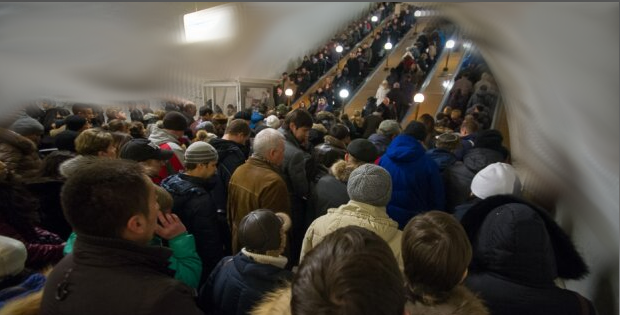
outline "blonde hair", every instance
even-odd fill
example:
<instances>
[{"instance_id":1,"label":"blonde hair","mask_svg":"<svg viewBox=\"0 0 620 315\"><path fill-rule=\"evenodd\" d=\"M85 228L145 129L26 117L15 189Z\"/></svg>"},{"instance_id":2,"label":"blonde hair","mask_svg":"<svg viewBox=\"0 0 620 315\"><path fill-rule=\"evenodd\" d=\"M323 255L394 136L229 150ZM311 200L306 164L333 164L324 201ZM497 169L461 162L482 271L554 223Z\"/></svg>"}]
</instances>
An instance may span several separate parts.
<instances>
[{"instance_id":1,"label":"blonde hair","mask_svg":"<svg viewBox=\"0 0 620 315\"><path fill-rule=\"evenodd\" d=\"M76 152L81 155L88 155L97 156L100 151L105 151L114 143L114 139L111 133L107 131L97 128L88 129L81 132L75 140L75 144Z\"/></svg>"}]
</instances>

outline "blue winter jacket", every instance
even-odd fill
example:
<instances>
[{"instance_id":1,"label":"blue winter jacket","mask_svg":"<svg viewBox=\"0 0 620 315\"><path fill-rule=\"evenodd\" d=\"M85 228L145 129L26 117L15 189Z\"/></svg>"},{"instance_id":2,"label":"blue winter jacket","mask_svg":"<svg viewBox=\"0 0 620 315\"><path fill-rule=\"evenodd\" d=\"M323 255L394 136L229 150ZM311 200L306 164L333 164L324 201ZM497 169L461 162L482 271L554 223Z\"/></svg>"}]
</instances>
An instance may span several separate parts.
<instances>
[{"instance_id":1,"label":"blue winter jacket","mask_svg":"<svg viewBox=\"0 0 620 315\"><path fill-rule=\"evenodd\" d=\"M241 252L236 255L223 258L214 269L207 281L202 287L199 294L198 304L207 314L222 315L239 315L248 314L265 295L293 279L293 272L268 264L259 263Z\"/></svg>"},{"instance_id":2,"label":"blue winter jacket","mask_svg":"<svg viewBox=\"0 0 620 315\"><path fill-rule=\"evenodd\" d=\"M445 210L445 193L440 173L437 164L425 154L425 149L414 137L402 134L398 136L392 141L385 154L380 160L379 165L385 168L390 174L392 178L392 196L387 208L387 213L391 218L399 223L399 229L403 228L411 218L418 214L431 210Z\"/></svg>"}]
</instances>

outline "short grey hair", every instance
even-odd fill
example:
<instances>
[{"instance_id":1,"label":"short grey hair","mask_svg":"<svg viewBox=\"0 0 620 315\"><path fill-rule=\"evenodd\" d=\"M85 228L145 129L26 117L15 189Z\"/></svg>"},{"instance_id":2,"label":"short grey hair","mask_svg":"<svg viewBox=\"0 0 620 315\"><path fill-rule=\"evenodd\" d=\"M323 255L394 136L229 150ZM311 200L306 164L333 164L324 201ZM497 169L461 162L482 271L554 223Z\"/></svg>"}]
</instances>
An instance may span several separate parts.
<instances>
[{"instance_id":1,"label":"short grey hair","mask_svg":"<svg viewBox=\"0 0 620 315\"><path fill-rule=\"evenodd\" d=\"M284 135L275 129L271 128L266 128L258 133L254 139L253 148L253 155L260 156L258 157L266 158L270 150L278 148L285 140Z\"/></svg>"}]
</instances>

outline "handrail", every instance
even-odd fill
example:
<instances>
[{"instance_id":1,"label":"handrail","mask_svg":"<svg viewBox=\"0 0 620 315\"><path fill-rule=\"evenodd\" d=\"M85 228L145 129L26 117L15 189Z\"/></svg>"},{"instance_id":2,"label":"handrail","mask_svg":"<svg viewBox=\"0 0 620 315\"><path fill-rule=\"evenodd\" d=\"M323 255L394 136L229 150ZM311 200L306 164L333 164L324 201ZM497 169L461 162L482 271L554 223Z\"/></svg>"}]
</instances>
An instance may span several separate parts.
<instances>
[{"instance_id":1,"label":"handrail","mask_svg":"<svg viewBox=\"0 0 620 315\"><path fill-rule=\"evenodd\" d=\"M298 98L292 105L292 109L299 107L301 101L303 101L309 106L309 101L310 95L314 93L320 87L324 86L327 78L335 75L338 69L345 65L348 60L348 55L345 57L341 57L337 63L335 64L327 71ZM391 22L391 20L388 16L380 23L363 39L359 41L356 45L352 47L348 52L353 51L364 44L369 42L373 38L377 31L382 31L386 23Z\"/></svg>"}]
</instances>

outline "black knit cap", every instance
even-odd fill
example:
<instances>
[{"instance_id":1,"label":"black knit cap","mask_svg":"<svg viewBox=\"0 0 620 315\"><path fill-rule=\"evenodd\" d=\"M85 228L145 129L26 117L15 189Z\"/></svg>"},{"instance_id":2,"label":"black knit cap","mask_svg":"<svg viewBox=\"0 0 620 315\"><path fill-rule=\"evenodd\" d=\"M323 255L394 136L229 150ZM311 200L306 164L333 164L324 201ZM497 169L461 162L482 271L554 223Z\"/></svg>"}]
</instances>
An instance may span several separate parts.
<instances>
[{"instance_id":1,"label":"black knit cap","mask_svg":"<svg viewBox=\"0 0 620 315\"><path fill-rule=\"evenodd\" d=\"M166 129L178 131L183 131L187 129L188 127L188 122L184 115L180 113L175 111L172 111L167 113L164 117L163 121L163 125L164 129Z\"/></svg>"},{"instance_id":2,"label":"black knit cap","mask_svg":"<svg viewBox=\"0 0 620 315\"><path fill-rule=\"evenodd\" d=\"M424 141L426 137L427 134L425 125L422 123L417 121L413 121L408 124L403 133L413 137L417 140L420 141Z\"/></svg>"},{"instance_id":3,"label":"black knit cap","mask_svg":"<svg viewBox=\"0 0 620 315\"><path fill-rule=\"evenodd\" d=\"M66 128L67 130L78 131L82 128L83 128L86 123L87 122L85 118L78 115L71 115L67 117L66 117L64 123L65 121Z\"/></svg>"},{"instance_id":4,"label":"black knit cap","mask_svg":"<svg viewBox=\"0 0 620 315\"><path fill-rule=\"evenodd\" d=\"M474 148L484 148L493 150L499 152L503 154L505 159L509 153L507 149L502 145L503 137L499 130L491 129L487 130L479 131L474 141Z\"/></svg>"},{"instance_id":5,"label":"black knit cap","mask_svg":"<svg viewBox=\"0 0 620 315\"><path fill-rule=\"evenodd\" d=\"M351 141L347 147L348 153L356 159L363 162L368 163L373 163L379 156L377 149L373 143L366 139L356 139Z\"/></svg>"}]
</instances>

